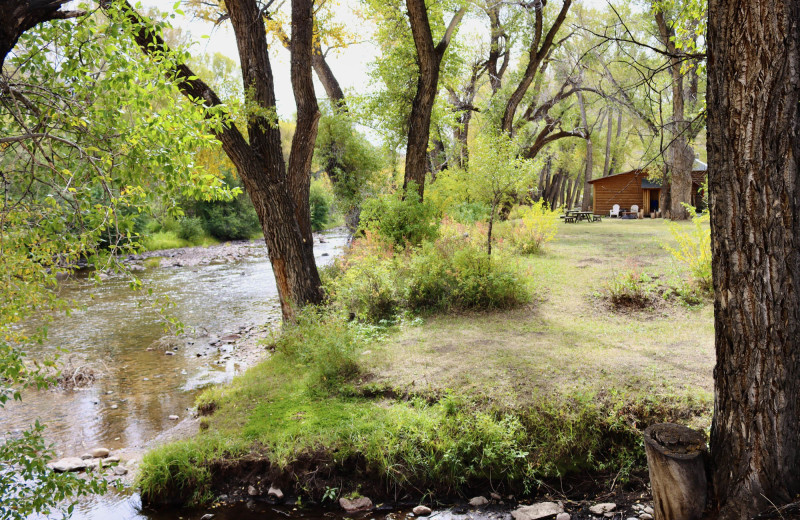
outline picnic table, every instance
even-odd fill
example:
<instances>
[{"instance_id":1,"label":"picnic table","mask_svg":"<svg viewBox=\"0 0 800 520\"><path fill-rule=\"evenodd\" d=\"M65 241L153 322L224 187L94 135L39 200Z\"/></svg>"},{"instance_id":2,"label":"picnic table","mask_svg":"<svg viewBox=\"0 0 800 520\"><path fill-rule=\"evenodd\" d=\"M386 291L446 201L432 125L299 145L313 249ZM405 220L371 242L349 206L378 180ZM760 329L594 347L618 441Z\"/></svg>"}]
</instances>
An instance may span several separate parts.
<instances>
[{"instance_id":1,"label":"picnic table","mask_svg":"<svg viewBox=\"0 0 800 520\"><path fill-rule=\"evenodd\" d=\"M600 219L595 217L592 211L566 210L564 217L565 222L570 223L576 223L582 220L589 222L596 221Z\"/></svg>"}]
</instances>

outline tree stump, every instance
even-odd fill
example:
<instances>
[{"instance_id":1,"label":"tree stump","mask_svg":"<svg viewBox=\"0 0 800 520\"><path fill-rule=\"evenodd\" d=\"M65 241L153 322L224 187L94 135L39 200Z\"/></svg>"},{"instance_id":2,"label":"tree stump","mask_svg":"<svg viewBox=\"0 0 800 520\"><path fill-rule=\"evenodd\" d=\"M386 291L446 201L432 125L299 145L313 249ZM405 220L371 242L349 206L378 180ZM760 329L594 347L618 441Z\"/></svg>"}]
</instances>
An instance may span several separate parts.
<instances>
[{"instance_id":1,"label":"tree stump","mask_svg":"<svg viewBox=\"0 0 800 520\"><path fill-rule=\"evenodd\" d=\"M707 451L705 434L677 424L665 423L652 425L644 431L645 446L654 503L654 520L696 520L701 518L706 505L707 495L707 479L704 465L704 461Z\"/></svg>"}]
</instances>

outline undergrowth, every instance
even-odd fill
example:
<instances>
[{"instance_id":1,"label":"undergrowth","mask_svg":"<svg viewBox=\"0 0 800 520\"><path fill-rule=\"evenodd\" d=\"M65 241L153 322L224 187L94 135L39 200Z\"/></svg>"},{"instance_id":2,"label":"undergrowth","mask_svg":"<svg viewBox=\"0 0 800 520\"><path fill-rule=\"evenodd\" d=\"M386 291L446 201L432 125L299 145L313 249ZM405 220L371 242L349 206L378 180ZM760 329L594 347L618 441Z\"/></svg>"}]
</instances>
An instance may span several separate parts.
<instances>
[{"instance_id":1,"label":"undergrowth","mask_svg":"<svg viewBox=\"0 0 800 520\"><path fill-rule=\"evenodd\" d=\"M390 397L385 391L368 398L369 377L360 370L358 360L368 347L375 348L381 343L381 328L363 326L319 311L304 311L299 321L274 341L275 355L235 380L230 386L209 389L198 397L198 407L215 412L204 420L209 427L192 439L161 447L144 456L139 481L145 501L203 503L210 500L222 476L212 473L223 459L227 468L254 457L267 463L272 474L294 483L295 490L319 501L332 482L309 470L309 465L352 474L352 486L371 482L370 492L389 494L399 491L451 495L483 484L516 492L531 492L540 480L582 470L597 471L614 468L623 482L629 471L642 468L645 463L640 430L652 422L676 420L681 413L701 413L707 404L635 395L583 391L539 396L534 405L523 409L502 409L464 395Z\"/></svg>"}]
</instances>

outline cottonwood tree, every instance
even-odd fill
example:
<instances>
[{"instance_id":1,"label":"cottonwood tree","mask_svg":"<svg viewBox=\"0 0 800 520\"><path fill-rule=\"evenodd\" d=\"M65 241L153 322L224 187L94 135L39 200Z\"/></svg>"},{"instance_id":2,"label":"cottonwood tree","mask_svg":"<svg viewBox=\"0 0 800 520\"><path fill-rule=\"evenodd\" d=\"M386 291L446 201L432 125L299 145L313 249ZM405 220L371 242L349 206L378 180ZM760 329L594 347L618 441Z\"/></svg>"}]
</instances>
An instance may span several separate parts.
<instances>
[{"instance_id":1,"label":"cottonwood tree","mask_svg":"<svg viewBox=\"0 0 800 520\"><path fill-rule=\"evenodd\" d=\"M421 198L424 194L425 177L428 171L428 157L427 153L430 133L431 117L439 86L439 78L443 59L454 33L466 11L466 7L461 7L451 18L439 42L434 42L428 10L424 0L406 0L407 13L416 51L419 70L416 90L409 117L404 179L403 188L406 189L410 183L415 183Z\"/></svg>"},{"instance_id":2,"label":"cottonwood tree","mask_svg":"<svg viewBox=\"0 0 800 520\"><path fill-rule=\"evenodd\" d=\"M232 120L224 116L224 108L218 95L183 62L176 60L170 72L175 83L184 95L205 107L209 118L223 118L212 130L239 174L254 205L263 229L280 299L284 319L290 320L294 317L295 307L322 301L321 283L313 255L313 242L309 206L310 169L320 114L314 90L311 67L313 51L313 0L294 0L291 5L291 80L297 106L297 123L287 166L281 151L281 133L277 123L275 91L262 10L255 0L229 0L225 3L236 37L248 110L247 138ZM133 9L127 1L117 2L105 1L100 4L106 9L121 11L130 23L137 45L154 61L170 55L170 50L151 23Z\"/></svg>"},{"instance_id":3,"label":"cottonwood tree","mask_svg":"<svg viewBox=\"0 0 800 520\"><path fill-rule=\"evenodd\" d=\"M797 0L756 0L742 2L708 1L708 143L715 323L716 366L715 371L715 412L710 434L714 501L721 519L748 519L763 510L794 501L800 491L800 295L800 181L797 162L800 155L800 5Z\"/></svg>"}]
</instances>

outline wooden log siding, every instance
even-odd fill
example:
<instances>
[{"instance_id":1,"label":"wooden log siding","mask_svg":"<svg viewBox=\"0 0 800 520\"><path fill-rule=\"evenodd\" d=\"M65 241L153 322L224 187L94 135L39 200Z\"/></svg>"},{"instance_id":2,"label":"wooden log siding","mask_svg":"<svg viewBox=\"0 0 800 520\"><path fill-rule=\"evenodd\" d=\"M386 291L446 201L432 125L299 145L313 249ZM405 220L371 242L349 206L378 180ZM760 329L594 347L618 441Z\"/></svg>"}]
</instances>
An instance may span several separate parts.
<instances>
[{"instance_id":1,"label":"wooden log siding","mask_svg":"<svg viewBox=\"0 0 800 520\"><path fill-rule=\"evenodd\" d=\"M640 209L645 209L645 215L649 214L649 204L644 204L646 194L642 187L642 181L646 176L645 172L638 170L631 171L589 181L593 186L593 201L592 210L594 214L608 215L614 204L619 204L620 208L628 210L634 205L638 205Z\"/></svg>"}]
</instances>

